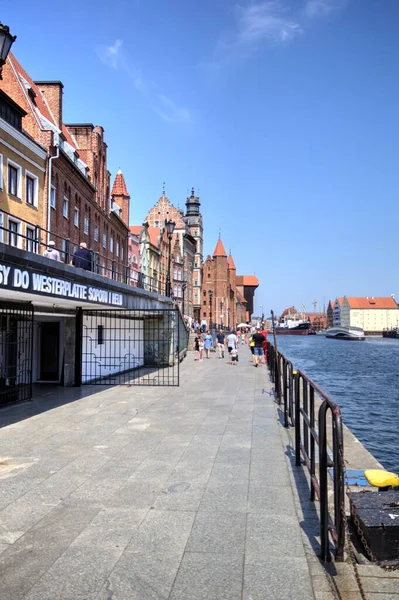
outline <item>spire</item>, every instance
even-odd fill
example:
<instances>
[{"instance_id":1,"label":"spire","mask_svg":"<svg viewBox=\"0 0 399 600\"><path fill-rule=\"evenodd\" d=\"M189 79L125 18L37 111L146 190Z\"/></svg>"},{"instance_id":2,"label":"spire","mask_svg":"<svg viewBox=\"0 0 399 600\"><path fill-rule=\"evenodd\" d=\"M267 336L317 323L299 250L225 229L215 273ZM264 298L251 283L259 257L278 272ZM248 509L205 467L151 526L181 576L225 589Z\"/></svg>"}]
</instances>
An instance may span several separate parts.
<instances>
[{"instance_id":1,"label":"spire","mask_svg":"<svg viewBox=\"0 0 399 600\"><path fill-rule=\"evenodd\" d=\"M163 182L162 193L162 197L165 197L166 194L165 189L165 182Z\"/></svg>"},{"instance_id":2,"label":"spire","mask_svg":"<svg viewBox=\"0 0 399 600\"><path fill-rule=\"evenodd\" d=\"M227 260L227 263L230 270L236 270L235 264L230 250L230 253Z\"/></svg>"},{"instance_id":3,"label":"spire","mask_svg":"<svg viewBox=\"0 0 399 600\"><path fill-rule=\"evenodd\" d=\"M186 202L186 215L189 216L199 216L200 214L200 204L199 197L195 196L195 192L194 187L192 187L191 194L191 196L187 197Z\"/></svg>"},{"instance_id":4,"label":"spire","mask_svg":"<svg viewBox=\"0 0 399 600\"><path fill-rule=\"evenodd\" d=\"M213 256L214 257L227 257L227 255L222 242L220 238L219 238L214 251Z\"/></svg>"},{"instance_id":5,"label":"spire","mask_svg":"<svg viewBox=\"0 0 399 600\"><path fill-rule=\"evenodd\" d=\"M111 193L111 196L121 196L130 197L128 192L123 174L120 168L119 169L116 175Z\"/></svg>"}]
</instances>

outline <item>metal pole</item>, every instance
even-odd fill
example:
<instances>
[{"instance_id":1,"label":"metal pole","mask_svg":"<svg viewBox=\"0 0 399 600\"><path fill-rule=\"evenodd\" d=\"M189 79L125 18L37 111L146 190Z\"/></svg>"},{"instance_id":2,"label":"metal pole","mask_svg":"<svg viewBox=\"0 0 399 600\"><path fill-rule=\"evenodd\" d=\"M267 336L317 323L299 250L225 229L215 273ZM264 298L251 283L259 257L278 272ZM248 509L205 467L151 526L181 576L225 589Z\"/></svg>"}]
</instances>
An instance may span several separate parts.
<instances>
[{"instance_id":1,"label":"metal pole","mask_svg":"<svg viewBox=\"0 0 399 600\"><path fill-rule=\"evenodd\" d=\"M171 296L171 236L168 236L169 240L168 253L168 268L166 286L166 296L169 297Z\"/></svg>"}]
</instances>

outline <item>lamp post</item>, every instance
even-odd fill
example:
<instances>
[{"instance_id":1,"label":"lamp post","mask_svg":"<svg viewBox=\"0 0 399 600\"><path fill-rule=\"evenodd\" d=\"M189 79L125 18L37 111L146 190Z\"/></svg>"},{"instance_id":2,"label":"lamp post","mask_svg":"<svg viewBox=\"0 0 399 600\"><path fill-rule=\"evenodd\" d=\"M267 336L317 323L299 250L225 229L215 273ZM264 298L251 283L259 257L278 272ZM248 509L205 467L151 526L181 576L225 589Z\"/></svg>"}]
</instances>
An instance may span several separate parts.
<instances>
[{"instance_id":1,"label":"lamp post","mask_svg":"<svg viewBox=\"0 0 399 600\"><path fill-rule=\"evenodd\" d=\"M211 288L208 292L209 296L209 322L210 320L209 328L211 331L212 327L212 307L213 291Z\"/></svg>"},{"instance_id":2,"label":"lamp post","mask_svg":"<svg viewBox=\"0 0 399 600\"><path fill-rule=\"evenodd\" d=\"M230 309L231 308L227 307L227 326L229 330L230 327Z\"/></svg>"},{"instance_id":3,"label":"lamp post","mask_svg":"<svg viewBox=\"0 0 399 600\"><path fill-rule=\"evenodd\" d=\"M182 301L183 313L183 317L185 314L185 291L187 287L187 281L183 281L182 286Z\"/></svg>"},{"instance_id":4,"label":"lamp post","mask_svg":"<svg viewBox=\"0 0 399 600\"><path fill-rule=\"evenodd\" d=\"M220 303L220 308L221 324L221 328L223 328L223 310L224 304L222 300Z\"/></svg>"},{"instance_id":5,"label":"lamp post","mask_svg":"<svg viewBox=\"0 0 399 600\"><path fill-rule=\"evenodd\" d=\"M171 296L171 243L175 226L175 221L169 220L165 222L169 242L168 257L168 265L166 285L166 296L169 297Z\"/></svg>"},{"instance_id":6,"label":"lamp post","mask_svg":"<svg viewBox=\"0 0 399 600\"><path fill-rule=\"evenodd\" d=\"M2 78L2 69L5 63L11 47L17 36L11 36L10 30L8 26L4 25L0 21L0 81Z\"/></svg>"}]
</instances>

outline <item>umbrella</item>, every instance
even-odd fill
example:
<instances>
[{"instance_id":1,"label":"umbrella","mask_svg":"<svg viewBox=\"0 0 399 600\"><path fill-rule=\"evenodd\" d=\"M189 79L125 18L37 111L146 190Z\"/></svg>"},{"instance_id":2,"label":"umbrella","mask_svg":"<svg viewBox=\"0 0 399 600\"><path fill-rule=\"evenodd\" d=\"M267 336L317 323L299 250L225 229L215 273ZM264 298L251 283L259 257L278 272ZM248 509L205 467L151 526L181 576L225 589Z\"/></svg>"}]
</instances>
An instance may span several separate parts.
<instances>
[{"instance_id":1,"label":"umbrella","mask_svg":"<svg viewBox=\"0 0 399 600\"><path fill-rule=\"evenodd\" d=\"M237 325L237 328L242 328L244 327L247 328L251 326L246 323L241 323Z\"/></svg>"}]
</instances>

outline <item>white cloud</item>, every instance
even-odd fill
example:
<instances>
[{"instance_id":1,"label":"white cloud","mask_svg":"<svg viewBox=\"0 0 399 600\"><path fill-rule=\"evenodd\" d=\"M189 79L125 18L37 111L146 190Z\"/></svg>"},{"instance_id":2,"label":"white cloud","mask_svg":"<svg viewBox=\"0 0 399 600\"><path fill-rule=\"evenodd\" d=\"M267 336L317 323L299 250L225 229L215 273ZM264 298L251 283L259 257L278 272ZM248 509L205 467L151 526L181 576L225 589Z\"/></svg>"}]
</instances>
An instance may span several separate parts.
<instances>
[{"instance_id":1,"label":"white cloud","mask_svg":"<svg viewBox=\"0 0 399 600\"><path fill-rule=\"evenodd\" d=\"M287 42L303 32L300 23L295 19L289 17L281 2L277 0L269 0L261 2L255 2L245 6L237 6L235 12L237 23L237 28L235 40L237 45L246 46L254 44L264 40L275 43L282 43Z\"/></svg>"},{"instance_id":2,"label":"white cloud","mask_svg":"<svg viewBox=\"0 0 399 600\"><path fill-rule=\"evenodd\" d=\"M108 46L104 46L97 48L96 52L101 61L108 66L114 69L118 68L121 60L121 48L124 41L117 39L113 45Z\"/></svg>"},{"instance_id":3,"label":"white cloud","mask_svg":"<svg viewBox=\"0 0 399 600\"><path fill-rule=\"evenodd\" d=\"M323 17L327 16L334 11L338 10L343 8L347 0L306 0L303 13L307 17L312 18Z\"/></svg>"},{"instance_id":4,"label":"white cloud","mask_svg":"<svg viewBox=\"0 0 399 600\"><path fill-rule=\"evenodd\" d=\"M162 107L153 107L154 112L161 118L167 122L172 123L191 123L191 116L190 111L186 108L177 106L174 101L167 97L157 93L157 97Z\"/></svg>"}]
</instances>

